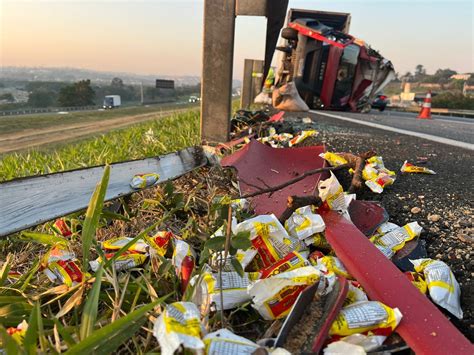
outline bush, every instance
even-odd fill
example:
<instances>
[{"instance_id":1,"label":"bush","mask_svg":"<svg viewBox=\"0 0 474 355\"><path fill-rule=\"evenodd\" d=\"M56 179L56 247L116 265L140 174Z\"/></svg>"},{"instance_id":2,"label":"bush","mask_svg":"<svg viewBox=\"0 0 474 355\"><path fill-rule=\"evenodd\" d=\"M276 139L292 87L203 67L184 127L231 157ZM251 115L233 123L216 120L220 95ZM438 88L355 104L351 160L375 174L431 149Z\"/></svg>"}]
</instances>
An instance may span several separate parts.
<instances>
[{"instance_id":1,"label":"bush","mask_svg":"<svg viewBox=\"0 0 474 355\"><path fill-rule=\"evenodd\" d=\"M466 97L459 93L452 93L448 92L446 93L442 93L432 98L432 107L435 108L463 109L466 110L474 110L474 97Z\"/></svg>"}]
</instances>

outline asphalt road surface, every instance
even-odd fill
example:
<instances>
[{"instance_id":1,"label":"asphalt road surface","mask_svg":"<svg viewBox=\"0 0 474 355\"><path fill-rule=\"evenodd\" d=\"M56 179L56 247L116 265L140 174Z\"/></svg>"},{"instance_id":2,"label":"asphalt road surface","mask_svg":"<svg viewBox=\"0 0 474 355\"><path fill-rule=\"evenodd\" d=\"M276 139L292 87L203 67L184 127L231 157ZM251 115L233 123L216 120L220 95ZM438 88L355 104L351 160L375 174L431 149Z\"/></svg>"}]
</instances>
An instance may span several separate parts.
<instances>
[{"instance_id":1,"label":"asphalt road surface","mask_svg":"<svg viewBox=\"0 0 474 355\"><path fill-rule=\"evenodd\" d=\"M343 112L332 112L312 111L318 117L326 117L337 121L354 123L363 126L377 128L396 133L407 134L415 137L422 138L467 149L474 150L474 120L466 118L439 116L433 116L433 119L416 119L417 114L394 112L372 112L368 114L351 113Z\"/></svg>"}]
</instances>

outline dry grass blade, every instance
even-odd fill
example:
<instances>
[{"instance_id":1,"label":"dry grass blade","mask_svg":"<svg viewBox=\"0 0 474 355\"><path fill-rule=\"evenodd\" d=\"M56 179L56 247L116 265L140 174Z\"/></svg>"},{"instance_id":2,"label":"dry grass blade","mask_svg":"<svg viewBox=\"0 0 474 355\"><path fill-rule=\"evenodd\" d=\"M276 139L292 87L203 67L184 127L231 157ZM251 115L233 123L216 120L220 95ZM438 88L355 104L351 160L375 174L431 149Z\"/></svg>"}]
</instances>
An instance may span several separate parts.
<instances>
[{"instance_id":1,"label":"dry grass blade","mask_svg":"<svg viewBox=\"0 0 474 355\"><path fill-rule=\"evenodd\" d=\"M65 315L73 308L81 304L84 291L85 287L85 284L81 284L81 285L77 291L68 299L64 305L57 314L55 318L59 318Z\"/></svg>"}]
</instances>

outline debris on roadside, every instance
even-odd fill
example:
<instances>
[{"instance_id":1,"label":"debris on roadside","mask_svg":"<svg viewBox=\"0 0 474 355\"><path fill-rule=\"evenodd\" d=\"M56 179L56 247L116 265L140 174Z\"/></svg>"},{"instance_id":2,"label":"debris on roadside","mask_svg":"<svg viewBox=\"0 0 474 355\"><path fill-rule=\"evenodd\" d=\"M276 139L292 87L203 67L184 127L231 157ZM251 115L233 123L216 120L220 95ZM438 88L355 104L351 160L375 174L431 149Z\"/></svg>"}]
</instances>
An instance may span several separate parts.
<instances>
[{"instance_id":1,"label":"debris on roadside","mask_svg":"<svg viewBox=\"0 0 474 355\"><path fill-rule=\"evenodd\" d=\"M405 161L402 166L400 170L403 173L421 173L434 175L437 173L425 167L416 166L412 164L407 161Z\"/></svg>"},{"instance_id":2,"label":"debris on roadside","mask_svg":"<svg viewBox=\"0 0 474 355\"><path fill-rule=\"evenodd\" d=\"M138 174L134 175L130 183L131 188L134 189L141 189L153 186L155 184L159 181L160 177L160 175L155 173L148 173L146 174Z\"/></svg>"}]
</instances>

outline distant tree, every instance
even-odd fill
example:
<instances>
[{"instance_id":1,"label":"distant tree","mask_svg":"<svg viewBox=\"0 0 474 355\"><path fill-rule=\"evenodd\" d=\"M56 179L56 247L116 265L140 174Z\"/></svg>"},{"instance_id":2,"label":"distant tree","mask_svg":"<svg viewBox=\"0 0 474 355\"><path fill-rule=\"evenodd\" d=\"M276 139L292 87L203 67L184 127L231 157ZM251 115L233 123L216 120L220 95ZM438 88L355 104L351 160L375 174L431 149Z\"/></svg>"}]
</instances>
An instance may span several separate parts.
<instances>
[{"instance_id":1,"label":"distant tree","mask_svg":"<svg viewBox=\"0 0 474 355\"><path fill-rule=\"evenodd\" d=\"M433 76L433 82L444 84L449 82L451 76L457 74L457 72L448 68L446 69L438 69Z\"/></svg>"},{"instance_id":2,"label":"distant tree","mask_svg":"<svg viewBox=\"0 0 474 355\"><path fill-rule=\"evenodd\" d=\"M426 70L422 64L418 64L415 69L415 76L417 76L417 77L426 75Z\"/></svg>"},{"instance_id":3,"label":"distant tree","mask_svg":"<svg viewBox=\"0 0 474 355\"><path fill-rule=\"evenodd\" d=\"M84 106L93 105L94 103L95 92L91 86L90 80L83 80L62 88L59 93L58 102L60 106Z\"/></svg>"},{"instance_id":4,"label":"distant tree","mask_svg":"<svg viewBox=\"0 0 474 355\"><path fill-rule=\"evenodd\" d=\"M409 82L412 81L413 76L412 76L411 72L407 71L402 77L399 78L403 81Z\"/></svg>"},{"instance_id":5,"label":"distant tree","mask_svg":"<svg viewBox=\"0 0 474 355\"><path fill-rule=\"evenodd\" d=\"M123 88L124 84L122 79L117 77L114 77L111 82L111 87L118 88Z\"/></svg>"},{"instance_id":6,"label":"distant tree","mask_svg":"<svg viewBox=\"0 0 474 355\"><path fill-rule=\"evenodd\" d=\"M15 100L14 96L10 93L7 93L0 95L0 100L2 101L4 100L8 102L13 103Z\"/></svg>"},{"instance_id":7,"label":"distant tree","mask_svg":"<svg viewBox=\"0 0 474 355\"><path fill-rule=\"evenodd\" d=\"M28 103L27 101L28 106L33 107L46 107L53 106L55 101L56 93L51 91L48 91L43 89L39 89L30 93L28 97Z\"/></svg>"}]
</instances>

